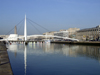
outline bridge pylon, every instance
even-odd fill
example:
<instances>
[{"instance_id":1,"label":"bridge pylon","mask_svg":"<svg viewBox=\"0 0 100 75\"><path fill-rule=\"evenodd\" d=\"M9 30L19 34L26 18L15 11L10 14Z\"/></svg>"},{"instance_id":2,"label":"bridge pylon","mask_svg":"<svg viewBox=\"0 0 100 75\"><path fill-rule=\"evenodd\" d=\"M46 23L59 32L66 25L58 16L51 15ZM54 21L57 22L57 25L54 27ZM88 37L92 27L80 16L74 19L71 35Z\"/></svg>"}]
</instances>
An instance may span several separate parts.
<instances>
[{"instance_id":1,"label":"bridge pylon","mask_svg":"<svg viewBox=\"0 0 100 75\"><path fill-rule=\"evenodd\" d=\"M24 29L24 33L25 41L25 45L27 45L28 44L27 39L27 30L26 19L26 13L25 15L25 20Z\"/></svg>"}]
</instances>

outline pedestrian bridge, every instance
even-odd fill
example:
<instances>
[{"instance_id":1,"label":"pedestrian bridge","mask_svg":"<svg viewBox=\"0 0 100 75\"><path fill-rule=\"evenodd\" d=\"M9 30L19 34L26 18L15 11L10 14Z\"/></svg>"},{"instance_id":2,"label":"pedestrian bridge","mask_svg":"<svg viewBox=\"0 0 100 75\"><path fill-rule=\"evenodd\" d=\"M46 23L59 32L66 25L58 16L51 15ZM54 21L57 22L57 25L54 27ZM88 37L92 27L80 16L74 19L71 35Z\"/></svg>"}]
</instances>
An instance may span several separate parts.
<instances>
[{"instance_id":1,"label":"pedestrian bridge","mask_svg":"<svg viewBox=\"0 0 100 75\"><path fill-rule=\"evenodd\" d=\"M79 41L80 40L76 39L65 37L58 36L48 35L29 35L31 36L27 36L27 40L28 42L31 37L34 38L39 38L40 37L46 39L51 38L56 39L54 38L58 39L62 39L75 41ZM0 41L9 41L18 42L16 41L21 42L25 42L24 37L25 36L19 36L16 34L10 34L8 38L4 39L1 39ZM33 40L30 41L35 42ZM21 40L18 40L19 39Z\"/></svg>"},{"instance_id":2,"label":"pedestrian bridge","mask_svg":"<svg viewBox=\"0 0 100 75\"><path fill-rule=\"evenodd\" d=\"M29 38L33 37L36 38L41 37L46 39L49 38L58 38L62 39L73 40L78 41L80 40L76 39L65 37L60 36L48 35L29 35L28 37L27 33L27 29L26 20L26 16L25 14L25 18L24 29L24 36L18 36L18 34L10 34L8 38L4 39L1 39L0 41L16 41L16 42L20 40L17 39L22 39L20 41L22 41L26 42L30 39Z\"/></svg>"}]
</instances>

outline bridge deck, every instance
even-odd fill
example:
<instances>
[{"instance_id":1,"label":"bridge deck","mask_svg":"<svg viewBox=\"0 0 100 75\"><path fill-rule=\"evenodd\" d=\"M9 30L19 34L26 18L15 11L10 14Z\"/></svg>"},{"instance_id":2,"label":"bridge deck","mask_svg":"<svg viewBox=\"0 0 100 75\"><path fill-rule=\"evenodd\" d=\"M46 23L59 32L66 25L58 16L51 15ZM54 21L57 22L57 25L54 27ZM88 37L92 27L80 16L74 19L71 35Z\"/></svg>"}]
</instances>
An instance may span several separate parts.
<instances>
[{"instance_id":1,"label":"bridge deck","mask_svg":"<svg viewBox=\"0 0 100 75\"><path fill-rule=\"evenodd\" d=\"M17 41L10 40L10 41L7 42L45 42L43 41Z\"/></svg>"}]
</instances>

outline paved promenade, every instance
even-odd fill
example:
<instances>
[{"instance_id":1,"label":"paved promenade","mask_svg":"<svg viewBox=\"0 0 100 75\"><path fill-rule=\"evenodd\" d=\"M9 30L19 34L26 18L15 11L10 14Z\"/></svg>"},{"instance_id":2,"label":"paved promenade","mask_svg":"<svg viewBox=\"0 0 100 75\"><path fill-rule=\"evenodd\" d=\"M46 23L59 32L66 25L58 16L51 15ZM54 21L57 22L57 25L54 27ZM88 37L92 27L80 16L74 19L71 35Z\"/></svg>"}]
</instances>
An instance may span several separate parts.
<instances>
[{"instance_id":1,"label":"paved promenade","mask_svg":"<svg viewBox=\"0 0 100 75\"><path fill-rule=\"evenodd\" d=\"M6 46L3 42L0 42L0 75L13 75L12 70L11 68L9 59Z\"/></svg>"}]
</instances>

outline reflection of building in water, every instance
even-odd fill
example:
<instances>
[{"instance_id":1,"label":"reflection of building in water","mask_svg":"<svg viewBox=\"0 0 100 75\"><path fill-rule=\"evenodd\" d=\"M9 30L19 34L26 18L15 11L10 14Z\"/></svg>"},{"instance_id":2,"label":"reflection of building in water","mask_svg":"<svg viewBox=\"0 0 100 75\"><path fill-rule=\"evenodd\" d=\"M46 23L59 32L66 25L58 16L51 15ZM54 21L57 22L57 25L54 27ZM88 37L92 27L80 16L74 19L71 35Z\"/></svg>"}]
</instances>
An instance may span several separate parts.
<instances>
[{"instance_id":1,"label":"reflection of building in water","mask_svg":"<svg viewBox=\"0 0 100 75\"><path fill-rule=\"evenodd\" d=\"M26 75L27 63L27 46L26 45L16 44L11 44L13 45L8 45L9 50L13 52L15 52L15 57L17 54L17 52L22 53L23 53L23 48L24 50L24 63L25 75Z\"/></svg>"},{"instance_id":2,"label":"reflection of building in water","mask_svg":"<svg viewBox=\"0 0 100 75\"><path fill-rule=\"evenodd\" d=\"M18 52L22 52L23 54L24 44L13 43L10 45L8 45L9 50L13 52L16 52L14 51Z\"/></svg>"},{"instance_id":3,"label":"reflection of building in water","mask_svg":"<svg viewBox=\"0 0 100 75\"><path fill-rule=\"evenodd\" d=\"M77 51L79 48L79 46L71 45L69 45L69 56L74 57L78 56L77 55Z\"/></svg>"},{"instance_id":4,"label":"reflection of building in water","mask_svg":"<svg viewBox=\"0 0 100 75\"><path fill-rule=\"evenodd\" d=\"M74 51L78 49L78 46L65 45L61 44L49 44L51 45L46 44L43 46L43 50L46 52L51 53L58 53L66 55L66 56L70 55L74 56L72 55L76 55ZM72 48L72 52L71 50ZM74 53L73 54L73 52L74 52Z\"/></svg>"},{"instance_id":5,"label":"reflection of building in water","mask_svg":"<svg viewBox=\"0 0 100 75\"><path fill-rule=\"evenodd\" d=\"M77 45L79 46L69 45L65 45L67 46L62 46L62 48L60 48L62 51L64 55L75 56L75 57L78 56L84 56L92 58L96 58L95 59L100 61L100 47L94 46L81 46Z\"/></svg>"},{"instance_id":6,"label":"reflection of building in water","mask_svg":"<svg viewBox=\"0 0 100 75\"><path fill-rule=\"evenodd\" d=\"M13 51L15 51L16 50L17 52L18 46L17 44L11 44L10 46L9 44L9 49Z\"/></svg>"},{"instance_id":7,"label":"reflection of building in water","mask_svg":"<svg viewBox=\"0 0 100 75\"><path fill-rule=\"evenodd\" d=\"M78 54L76 55L87 56L85 57L95 58L95 59L100 61L100 47L94 46L79 46L79 48L76 53Z\"/></svg>"},{"instance_id":8,"label":"reflection of building in water","mask_svg":"<svg viewBox=\"0 0 100 75\"><path fill-rule=\"evenodd\" d=\"M62 49L62 45L59 45L59 46L56 44L51 44L47 43L49 44L44 44L43 47L44 52L49 53L57 53L62 52L61 47Z\"/></svg>"},{"instance_id":9,"label":"reflection of building in water","mask_svg":"<svg viewBox=\"0 0 100 75\"><path fill-rule=\"evenodd\" d=\"M62 51L64 55L68 56L70 51L69 46L70 45L65 45L67 46L63 45L62 47Z\"/></svg>"},{"instance_id":10,"label":"reflection of building in water","mask_svg":"<svg viewBox=\"0 0 100 75\"><path fill-rule=\"evenodd\" d=\"M71 56L75 57L80 56L86 56L87 57L94 58L100 61L100 47L92 46L86 46L74 45L70 45L56 44L53 44L49 45L46 46L45 44L45 47L42 49L46 52L53 53L59 53L63 54L67 56ZM48 46L49 46L49 47L48 48Z\"/></svg>"},{"instance_id":11,"label":"reflection of building in water","mask_svg":"<svg viewBox=\"0 0 100 75\"><path fill-rule=\"evenodd\" d=\"M13 51L14 51L15 55L15 58L17 56L17 52L18 46L15 42L14 44L9 46L9 49Z\"/></svg>"},{"instance_id":12,"label":"reflection of building in water","mask_svg":"<svg viewBox=\"0 0 100 75\"><path fill-rule=\"evenodd\" d=\"M52 48L50 44L51 43L45 43L44 42L43 47L44 52L49 53L53 53Z\"/></svg>"},{"instance_id":13,"label":"reflection of building in water","mask_svg":"<svg viewBox=\"0 0 100 75\"><path fill-rule=\"evenodd\" d=\"M28 45L28 49L27 53L41 55L39 54L43 55L47 53L57 53L62 54L68 56L73 56L74 57L81 56L85 57L84 56L86 57L93 58L100 61L100 47L94 46L87 46L75 45L71 45L65 44L67 45L63 44L49 44L45 43L47 44L43 43L40 43L36 44L38 43L33 44L35 43ZM23 53L23 51L24 45L9 45L9 50L15 52L15 56L17 53L18 52L22 53L21 52ZM26 57L25 53L26 55L26 51L25 49L24 51L24 55L25 59L24 57L25 62L26 62L25 58L26 59L25 55ZM26 47L24 48L26 49ZM26 63L25 64L26 66Z\"/></svg>"}]
</instances>

